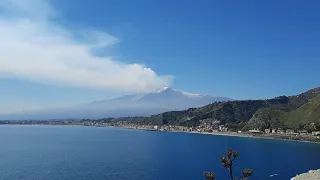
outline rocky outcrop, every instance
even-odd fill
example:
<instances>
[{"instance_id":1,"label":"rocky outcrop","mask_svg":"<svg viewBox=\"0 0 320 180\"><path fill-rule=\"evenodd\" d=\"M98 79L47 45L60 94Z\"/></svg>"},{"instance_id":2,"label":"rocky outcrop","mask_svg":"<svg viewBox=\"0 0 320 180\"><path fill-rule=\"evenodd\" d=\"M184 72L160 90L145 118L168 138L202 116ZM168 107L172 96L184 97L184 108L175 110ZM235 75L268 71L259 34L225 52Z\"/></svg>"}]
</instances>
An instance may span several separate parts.
<instances>
[{"instance_id":1,"label":"rocky outcrop","mask_svg":"<svg viewBox=\"0 0 320 180\"><path fill-rule=\"evenodd\" d=\"M290 180L320 180L320 169L316 170L311 170L307 173L305 173L298 175Z\"/></svg>"}]
</instances>

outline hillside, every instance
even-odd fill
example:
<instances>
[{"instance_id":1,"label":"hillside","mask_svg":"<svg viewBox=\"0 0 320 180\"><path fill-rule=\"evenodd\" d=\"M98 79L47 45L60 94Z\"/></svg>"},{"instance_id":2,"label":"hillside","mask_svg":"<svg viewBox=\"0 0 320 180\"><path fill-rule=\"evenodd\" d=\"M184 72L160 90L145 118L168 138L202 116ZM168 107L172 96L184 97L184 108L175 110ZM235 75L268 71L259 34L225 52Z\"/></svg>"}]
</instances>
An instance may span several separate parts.
<instances>
[{"instance_id":1,"label":"hillside","mask_svg":"<svg viewBox=\"0 0 320 180\"><path fill-rule=\"evenodd\" d=\"M258 110L248 122L244 128L244 130L253 129L260 129L262 130L268 128L290 128L298 130L299 129L306 129L315 130L320 122L320 92L319 88L316 88L301 94L297 96L288 97L288 102L283 104L279 104L277 103L272 105L267 108L263 108Z\"/></svg>"},{"instance_id":2,"label":"hillside","mask_svg":"<svg viewBox=\"0 0 320 180\"><path fill-rule=\"evenodd\" d=\"M310 101L303 105L299 108L289 113L286 118L284 124L289 127L299 127L299 125L303 125L308 124L315 123L315 125L319 126L320 124L320 94L318 94L318 95L309 100Z\"/></svg>"},{"instance_id":3,"label":"hillside","mask_svg":"<svg viewBox=\"0 0 320 180\"><path fill-rule=\"evenodd\" d=\"M182 111L171 111L148 117L132 117L113 119L113 121L129 121L133 123L140 124L180 125L185 126L195 126L199 125L201 120L216 122L238 128L238 129L243 127L244 130L259 128L257 129L274 128L294 128L298 129L302 127L308 126L313 123L315 123L315 127L320 120L320 88L315 88L296 96L280 96L275 98L264 100L251 100L235 101L217 102L198 108L193 108Z\"/></svg>"}]
</instances>

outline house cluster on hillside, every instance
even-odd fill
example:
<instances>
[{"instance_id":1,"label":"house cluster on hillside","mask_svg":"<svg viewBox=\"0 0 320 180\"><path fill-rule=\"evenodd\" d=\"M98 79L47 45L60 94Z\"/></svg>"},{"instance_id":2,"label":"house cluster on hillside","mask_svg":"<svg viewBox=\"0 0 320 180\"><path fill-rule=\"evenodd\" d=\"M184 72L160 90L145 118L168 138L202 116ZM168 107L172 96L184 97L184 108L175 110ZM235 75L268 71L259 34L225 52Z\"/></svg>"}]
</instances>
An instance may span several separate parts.
<instances>
[{"instance_id":1,"label":"house cluster on hillside","mask_svg":"<svg viewBox=\"0 0 320 180\"><path fill-rule=\"evenodd\" d=\"M228 127L225 125L220 125L220 121L216 121L211 119L203 119L205 120L200 120L200 125L196 127L197 131L200 132L224 132L228 131Z\"/></svg>"}]
</instances>

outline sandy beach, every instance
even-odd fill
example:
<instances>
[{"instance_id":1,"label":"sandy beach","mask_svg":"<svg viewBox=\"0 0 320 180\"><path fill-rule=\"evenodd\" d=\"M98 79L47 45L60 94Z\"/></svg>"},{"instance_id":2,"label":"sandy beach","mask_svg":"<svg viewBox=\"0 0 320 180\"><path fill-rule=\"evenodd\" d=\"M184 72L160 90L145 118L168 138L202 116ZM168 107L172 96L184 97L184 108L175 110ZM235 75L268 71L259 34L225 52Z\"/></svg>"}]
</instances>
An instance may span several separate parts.
<instances>
[{"instance_id":1,"label":"sandy beach","mask_svg":"<svg viewBox=\"0 0 320 180\"><path fill-rule=\"evenodd\" d=\"M290 138L294 138L294 136L284 135L285 136L274 135L270 134L270 135L263 134L259 135L255 135L247 133L228 132L206 132L188 131L162 131L165 132L171 132L180 133L199 134L205 135L224 136L229 136L247 138L266 139L277 140L292 141L310 143L315 143L320 144L320 141L310 141L306 140L288 139ZM142 129L138 128L138 130L156 131L157 130L149 129ZM119 128L124 128L128 129L125 127L121 127ZM134 129L132 128L131 128L129 129ZM311 135L310 137L312 137Z\"/></svg>"}]
</instances>

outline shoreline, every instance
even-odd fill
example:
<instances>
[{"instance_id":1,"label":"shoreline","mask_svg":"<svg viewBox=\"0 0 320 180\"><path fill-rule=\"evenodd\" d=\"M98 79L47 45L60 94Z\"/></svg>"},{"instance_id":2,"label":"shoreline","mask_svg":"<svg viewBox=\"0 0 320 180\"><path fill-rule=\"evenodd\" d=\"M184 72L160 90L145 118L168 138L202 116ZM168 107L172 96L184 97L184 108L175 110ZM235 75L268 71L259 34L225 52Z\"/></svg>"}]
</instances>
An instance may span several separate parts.
<instances>
[{"instance_id":1,"label":"shoreline","mask_svg":"<svg viewBox=\"0 0 320 180\"><path fill-rule=\"evenodd\" d=\"M251 134L244 133L228 132L202 132L190 131L192 132L184 131L162 131L151 129L135 128L131 128L116 126L104 126L106 127L110 127L124 129L140 130L145 131L164 132L164 133L168 132L177 133L195 134L204 135L223 136L235 137L246 138L259 139L276 140L287 141L298 142L307 143L320 144L320 141L316 141L300 140L291 139L279 138L271 136L255 136Z\"/></svg>"},{"instance_id":2,"label":"shoreline","mask_svg":"<svg viewBox=\"0 0 320 180\"><path fill-rule=\"evenodd\" d=\"M98 127L106 127L124 129L138 130L145 131L162 132L167 133L165 132L179 133L194 134L203 135L224 136L235 137L246 138L259 139L276 140L287 141L298 142L307 143L320 144L320 140L318 141L299 140L291 139L279 138L272 136L255 136L251 134L245 133L227 132L208 132L184 131L163 131L151 129L143 128L133 128L117 126L95 126Z\"/></svg>"},{"instance_id":3,"label":"shoreline","mask_svg":"<svg viewBox=\"0 0 320 180\"><path fill-rule=\"evenodd\" d=\"M148 131L163 132L182 133L193 134L206 135L221 136L238 137L243 138L262 139L276 140L289 141L297 142L308 143L320 144L320 140L318 141L300 140L283 138L279 137L264 135L255 135L246 133L228 132L207 132L187 131L176 131L172 130L168 131L162 131L153 129L143 128L135 128L119 126L98 126L92 125L72 124L1 124L0 126L2 125L4 126L9 125L28 126L76 126L95 127L102 127L100 128L106 127L111 128L128 129L135 130ZM283 137L293 137L288 135L286 136L282 136Z\"/></svg>"},{"instance_id":4,"label":"shoreline","mask_svg":"<svg viewBox=\"0 0 320 180\"><path fill-rule=\"evenodd\" d=\"M168 132L180 133L197 134L205 135L222 136L237 137L244 138L261 139L274 140L289 141L296 142L309 143L320 144L320 141L313 141L301 140L287 139L279 138L268 136L254 136L250 134L241 133L243 134L238 133L234 133L230 132L226 133L212 132L213 133L207 132L194 132L176 131L165 131ZM123 128L126 129L130 129L128 128ZM144 129L140 129L138 130L142 130Z\"/></svg>"}]
</instances>

